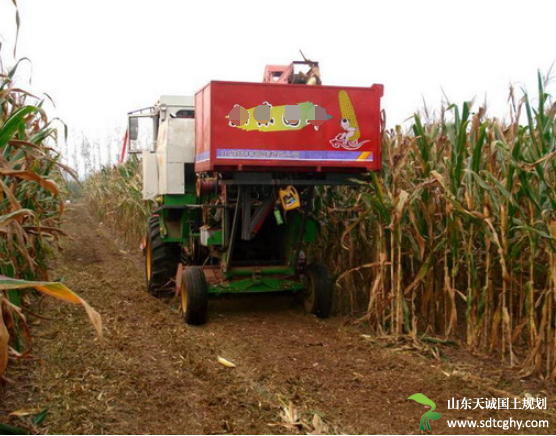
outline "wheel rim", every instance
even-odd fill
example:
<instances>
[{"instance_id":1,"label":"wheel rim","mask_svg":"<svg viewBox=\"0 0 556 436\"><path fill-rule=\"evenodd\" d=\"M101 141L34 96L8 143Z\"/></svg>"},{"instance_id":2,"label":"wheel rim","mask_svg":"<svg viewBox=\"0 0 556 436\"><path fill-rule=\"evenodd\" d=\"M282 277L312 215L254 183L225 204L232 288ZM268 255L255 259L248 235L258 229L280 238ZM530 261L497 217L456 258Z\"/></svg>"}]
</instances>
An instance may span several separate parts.
<instances>
[{"instance_id":1,"label":"wheel rim","mask_svg":"<svg viewBox=\"0 0 556 436\"><path fill-rule=\"evenodd\" d=\"M146 269L147 281L149 281L150 283L151 275L152 271L151 270L152 267L151 262L152 258L151 249L150 243L147 243L146 258Z\"/></svg>"},{"instance_id":2,"label":"wheel rim","mask_svg":"<svg viewBox=\"0 0 556 436\"><path fill-rule=\"evenodd\" d=\"M312 277L308 276L307 279L306 284L307 282L307 287L305 291L304 292L304 307L307 312L311 312L313 308L315 299L315 295L314 286L313 282Z\"/></svg>"},{"instance_id":3,"label":"wheel rim","mask_svg":"<svg viewBox=\"0 0 556 436\"><path fill-rule=\"evenodd\" d=\"M185 314L187 310L187 289L184 283L184 282L182 278L180 289L180 301L181 305L182 313Z\"/></svg>"}]
</instances>

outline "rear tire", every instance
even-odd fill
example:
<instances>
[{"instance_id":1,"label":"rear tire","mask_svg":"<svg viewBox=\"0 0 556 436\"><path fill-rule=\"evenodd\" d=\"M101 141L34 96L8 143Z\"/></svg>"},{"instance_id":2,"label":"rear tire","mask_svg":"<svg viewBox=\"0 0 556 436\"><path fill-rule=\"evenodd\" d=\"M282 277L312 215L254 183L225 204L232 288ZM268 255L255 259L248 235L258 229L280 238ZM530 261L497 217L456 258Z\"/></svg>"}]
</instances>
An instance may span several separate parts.
<instances>
[{"instance_id":1,"label":"rear tire","mask_svg":"<svg viewBox=\"0 0 556 436\"><path fill-rule=\"evenodd\" d=\"M305 271L306 289L303 294L304 300L304 307L307 312L315 315L320 318L325 318L329 317L332 309L333 299L333 281L328 269L324 264L318 263L313 263L308 266Z\"/></svg>"},{"instance_id":2,"label":"rear tire","mask_svg":"<svg viewBox=\"0 0 556 436\"><path fill-rule=\"evenodd\" d=\"M160 233L160 225L158 216L151 216L148 223L147 232L146 257L145 261L146 267L146 271L147 291L154 296L159 297L172 295L173 287L172 281L175 277L176 271L180 258L180 250L178 244L166 243L162 240Z\"/></svg>"},{"instance_id":3,"label":"rear tire","mask_svg":"<svg viewBox=\"0 0 556 436\"><path fill-rule=\"evenodd\" d=\"M181 278L180 299L184 320L187 324L194 325L200 325L205 323L207 319L208 303L208 287L202 267L194 266L185 266Z\"/></svg>"}]
</instances>

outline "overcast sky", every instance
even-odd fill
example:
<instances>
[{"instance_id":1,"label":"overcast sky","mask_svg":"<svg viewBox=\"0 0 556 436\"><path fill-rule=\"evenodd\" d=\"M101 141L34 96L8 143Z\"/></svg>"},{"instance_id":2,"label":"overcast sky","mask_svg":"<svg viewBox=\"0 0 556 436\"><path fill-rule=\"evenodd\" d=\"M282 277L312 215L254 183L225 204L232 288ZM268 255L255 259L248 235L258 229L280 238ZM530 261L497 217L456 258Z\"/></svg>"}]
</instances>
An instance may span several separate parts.
<instances>
[{"instance_id":1,"label":"overcast sky","mask_svg":"<svg viewBox=\"0 0 556 436\"><path fill-rule=\"evenodd\" d=\"M456 104L474 97L481 103L487 96L490 114L505 116L509 83L513 83L536 92L536 70L547 71L556 59L556 36L553 23L556 18L556 2L550 1L384 1L352 2L278 1L226 2L162 0L141 1L137 0L18 0L21 18L18 57L27 56L32 60L33 90L50 94L56 102L57 112L74 132L82 129L101 136L107 127L125 126L127 111L153 104L161 93L191 95L211 80L261 81L265 64L286 64L299 58L299 48L310 58L321 62L323 84L365 86L380 83L385 85L384 106L389 127L402 122L423 106L423 99L433 108L439 108L443 92ZM10 0L0 0L0 30L4 63L8 59L15 36L14 8ZM19 75L23 79L28 75L29 67L25 66Z\"/></svg>"}]
</instances>

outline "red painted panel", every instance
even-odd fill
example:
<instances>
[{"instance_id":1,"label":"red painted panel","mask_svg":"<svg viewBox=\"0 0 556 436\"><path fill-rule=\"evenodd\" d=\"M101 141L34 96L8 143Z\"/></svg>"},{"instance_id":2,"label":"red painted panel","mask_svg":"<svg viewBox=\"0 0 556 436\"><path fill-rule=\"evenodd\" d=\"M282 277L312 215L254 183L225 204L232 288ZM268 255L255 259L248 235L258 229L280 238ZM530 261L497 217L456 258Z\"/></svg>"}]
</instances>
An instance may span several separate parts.
<instances>
[{"instance_id":1,"label":"red painted panel","mask_svg":"<svg viewBox=\"0 0 556 436\"><path fill-rule=\"evenodd\" d=\"M287 171L375 171L380 169L380 99L383 94L383 85L374 85L370 88L341 87L259 83L212 82L196 94L196 171L276 170ZM235 105L241 105L250 112L250 121L243 126L235 126L226 118ZM293 127L282 120L285 105L300 104L302 117L299 125ZM272 121L267 125L259 125L253 118L253 108L266 102L271 105ZM307 120L307 114L314 112L314 105L325 109L330 119L317 129Z\"/></svg>"}]
</instances>

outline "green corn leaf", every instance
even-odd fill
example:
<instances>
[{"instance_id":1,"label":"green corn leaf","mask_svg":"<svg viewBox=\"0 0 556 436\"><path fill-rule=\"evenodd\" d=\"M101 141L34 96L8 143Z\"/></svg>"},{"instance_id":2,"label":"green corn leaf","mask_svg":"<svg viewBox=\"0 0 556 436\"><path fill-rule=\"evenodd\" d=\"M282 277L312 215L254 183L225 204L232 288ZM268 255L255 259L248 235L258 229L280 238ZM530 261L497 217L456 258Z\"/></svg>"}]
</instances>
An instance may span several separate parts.
<instances>
[{"instance_id":1,"label":"green corn leaf","mask_svg":"<svg viewBox=\"0 0 556 436\"><path fill-rule=\"evenodd\" d=\"M39 425L44 421L48 414L48 409L45 409L33 416L32 420L35 425Z\"/></svg>"},{"instance_id":2,"label":"green corn leaf","mask_svg":"<svg viewBox=\"0 0 556 436\"><path fill-rule=\"evenodd\" d=\"M0 423L0 434L7 435L26 435L30 434L29 431L21 428L2 423Z\"/></svg>"},{"instance_id":3,"label":"green corn leaf","mask_svg":"<svg viewBox=\"0 0 556 436\"><path fill-rule=\"evenodd\" d=\"M17 132L25 117L30 114L38 111L38 108L31 106L23 106L14 112L6 121L3 125L0 126L0 148L5 147L9 140L12 139L16 132Z\"/></svg>"}]
</instances>

